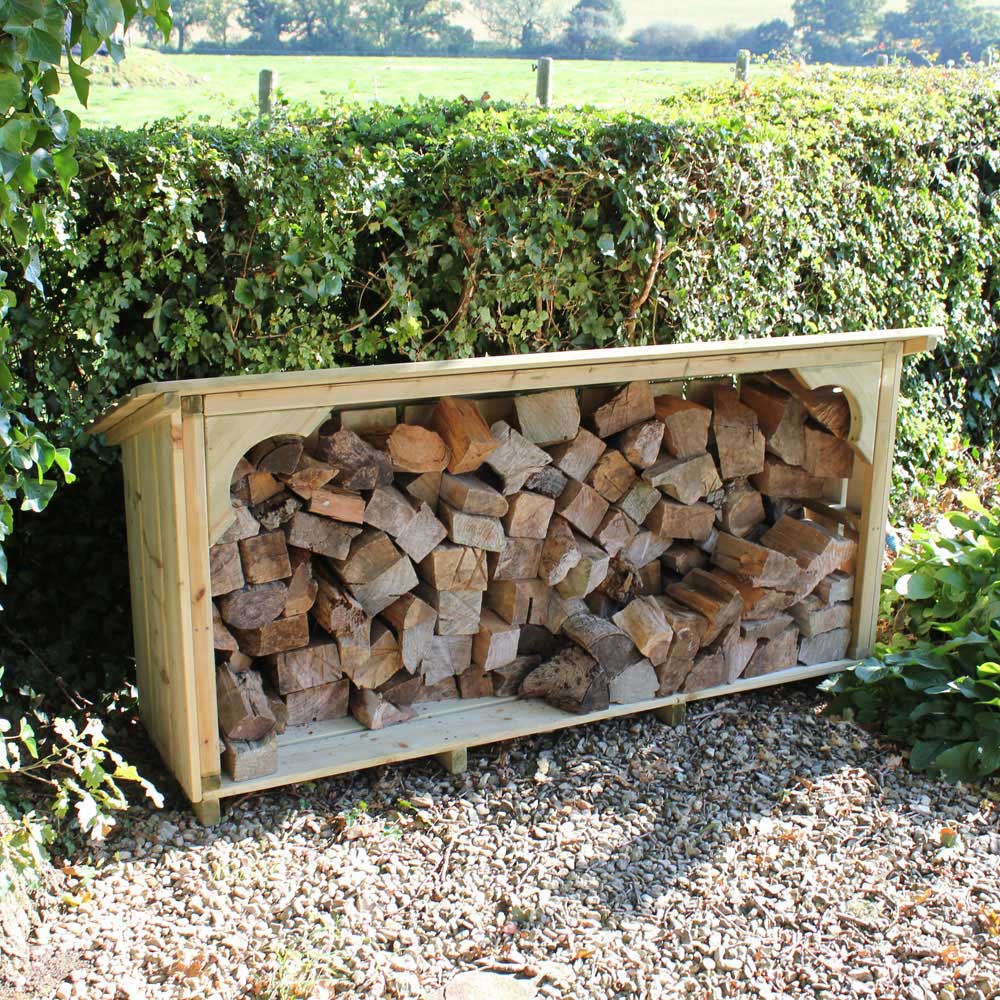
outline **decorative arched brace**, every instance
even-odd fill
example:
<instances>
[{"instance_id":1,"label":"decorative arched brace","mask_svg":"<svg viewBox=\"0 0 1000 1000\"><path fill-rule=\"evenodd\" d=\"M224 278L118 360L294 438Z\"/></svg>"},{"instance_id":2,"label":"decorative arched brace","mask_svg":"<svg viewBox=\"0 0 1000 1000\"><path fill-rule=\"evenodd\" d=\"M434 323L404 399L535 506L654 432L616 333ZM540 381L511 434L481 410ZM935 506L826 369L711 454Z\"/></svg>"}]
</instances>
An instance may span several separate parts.
<instances>
[{"instance_id":1,"label":"decorative arched brace","mask_svg":"<svg viewBox=\"0 0 1000 1000\"><path fill-rule=\"evenodd\" d=\"M874 455L879 395L883 365L881 361L848 365L832 365L791 369L792 374L805 386L810 389L836 387L841 389L850 407L851 423L848 440L862 459L871 464Z\"/></svg>"},{"instance_id":2,"label":"decorative arched brace","mask_svg":"<svg viewBox=\"0 0 1000 1000\"><path fill-rule=\"evenodd\" d=\"M307 437L330 417L330 408L325 406L311 408L244 414L209 416L205 418L207 497L210 542L214 544L234 521L230 495L230 486L232 474L237 464L250 448L264 439L283 434L293 434Z\"/></svg>"}]
</instances>

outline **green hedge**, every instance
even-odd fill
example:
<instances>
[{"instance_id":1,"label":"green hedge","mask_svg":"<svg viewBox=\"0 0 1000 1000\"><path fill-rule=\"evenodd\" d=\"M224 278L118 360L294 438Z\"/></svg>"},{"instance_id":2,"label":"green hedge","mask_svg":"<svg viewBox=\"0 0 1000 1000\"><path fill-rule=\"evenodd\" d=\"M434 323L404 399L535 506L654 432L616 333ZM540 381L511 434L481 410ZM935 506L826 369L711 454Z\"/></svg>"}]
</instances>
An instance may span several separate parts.
<instances>
[{"instance_id":1,"label":"green hedge","mask_svg":"<svg viewBox=\"0 0 1000 1000\"><path fill-rule=\"evenodd\" d=\"M14 319L22 370L38 415L59 441L94 454L81 471L118 487L113 473L99 472L113 456L80 436L84 423L137 382L168 378L609 345L764 336L942 323L950 336L934 358L907 362L901 430L902 484L952 460L957 432L988 444L1000 382L1000 344L996 325L1000 103L995 78L983 72L909 69L762 80L747 93L733 85L672 96L651 116L454 103L422 103L408 108L294 108L265 130L252 121L228 130L167 121L141 132L92 132L82 140L80 176L68 200L54 190L47 207L62 237L43 251L47 298L23 287ZM18 545L38 547L38 532L76 512L92 527L94 500L83 513L71 487ZM641 298L652 269L652 294Z\"/></svg>"}]
</instances>

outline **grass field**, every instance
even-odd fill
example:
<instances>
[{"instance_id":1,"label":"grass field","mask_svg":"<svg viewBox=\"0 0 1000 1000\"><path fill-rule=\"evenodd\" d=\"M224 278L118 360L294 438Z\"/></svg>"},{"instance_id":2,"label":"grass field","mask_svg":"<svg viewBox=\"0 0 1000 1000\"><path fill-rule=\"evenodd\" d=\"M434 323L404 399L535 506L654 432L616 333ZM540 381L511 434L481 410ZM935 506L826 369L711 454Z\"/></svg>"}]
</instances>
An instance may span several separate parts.
<instances>
[{"instance_id":1,"label":"grass field","mask_svg":"<svg viewBox=\"0 0 1000 1000\"><path fill-rule=\"evenodd\" d=\"M530 60L307 56L286 57L167 55L133 48L119 70L95 73L88 109L81 110L67 85L62 94L65 106L78 112L88 126L120 125L134 128L161 117L185 114L215 122L229 120L237 110L256 102L258 70L267 67L278 72L278 86L290 100L350 99L364 102L412 100L421 96L478 98L486 91L496 100L533 100L536 84ZM553 75L553 103L639 109L679 86L732 78L728 64L585 61L557 62Z\"/></svg>"}]
</instances>

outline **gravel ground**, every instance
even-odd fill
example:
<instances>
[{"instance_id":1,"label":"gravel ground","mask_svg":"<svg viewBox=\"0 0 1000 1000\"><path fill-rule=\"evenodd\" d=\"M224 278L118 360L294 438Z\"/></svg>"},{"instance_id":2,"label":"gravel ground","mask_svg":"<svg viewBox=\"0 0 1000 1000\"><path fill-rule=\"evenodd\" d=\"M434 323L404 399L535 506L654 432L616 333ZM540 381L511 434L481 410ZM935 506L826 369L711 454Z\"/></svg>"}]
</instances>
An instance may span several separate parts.
<instances>
[{"instance_id":1,"label":"gravel ground","mask_svg":"<svg viewBox=\"0 0 1000 1000\"><path fill-rule=\"evenodd\" d=\"M977 1000L1000 995L1000 839L997 801L984 789L953 788L911 773L899 756L850 725L824 720L815 690L802 687L695 704L686 726L671 730L647 715L470 751L470 773L452 778L428 762L388 767L237 801L216 829L201 829L184 810L139 811L89 864L65 869L59 899L34 937L31 973L7 986L7 996L98 1000L425 997L463 970L503 971L533 982L540 998L851 997Z\"/></svg>"}]
</instances>

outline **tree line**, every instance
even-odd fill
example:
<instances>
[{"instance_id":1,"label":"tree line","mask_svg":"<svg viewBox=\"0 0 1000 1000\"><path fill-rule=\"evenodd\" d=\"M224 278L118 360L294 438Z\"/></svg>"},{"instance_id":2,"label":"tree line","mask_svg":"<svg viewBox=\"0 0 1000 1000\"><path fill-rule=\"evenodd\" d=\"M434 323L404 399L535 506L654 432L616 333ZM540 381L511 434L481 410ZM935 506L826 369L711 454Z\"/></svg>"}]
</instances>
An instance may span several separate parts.
<instances>
[{"instance_id":1,"label":"tree line","mask_svg":"<svg viewBox=\"0 0 1000 1000\"><path fill-rule=\"evenodd\" d=\"M870 62L875 51L918 62L977 60L984 49L1000 43L1000 14L971 0L909 0L903 10L885 11L885 0L795 0L791 20L773 19L748 28L729 27L707 32L679 23L655 22L625 35L625 14L618 0L471 0L471 8L483 27L475 32L455 21L464 8L460 0L172 0L174 27L169 46L178 51L299 51L347 54L452 55L550 55L566 58L633 58L653 60L726 61L740 48L812 61L851 64Z\"/></svg>"}]
</instances>

